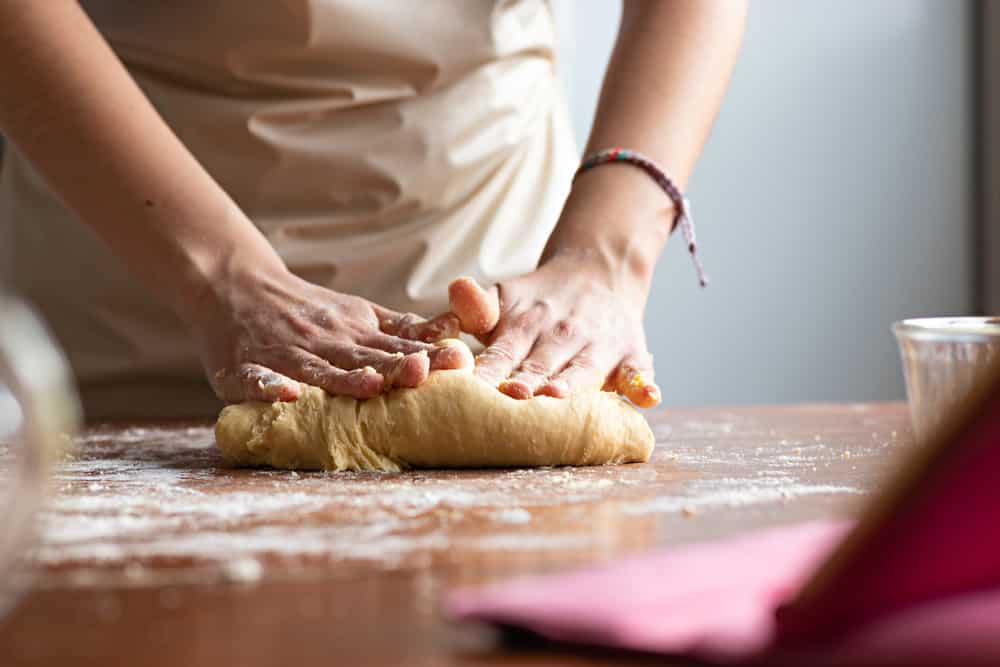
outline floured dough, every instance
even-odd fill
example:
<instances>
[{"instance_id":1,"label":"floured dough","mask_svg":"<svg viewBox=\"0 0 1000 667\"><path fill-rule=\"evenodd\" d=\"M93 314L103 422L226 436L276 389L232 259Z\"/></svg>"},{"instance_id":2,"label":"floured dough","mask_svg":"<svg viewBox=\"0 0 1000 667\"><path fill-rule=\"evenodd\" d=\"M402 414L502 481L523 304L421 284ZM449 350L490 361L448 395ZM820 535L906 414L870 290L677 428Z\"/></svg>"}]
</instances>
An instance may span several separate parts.
<instances>
[{"instance_id":1,"label":"floured dough","mask_svg":"<svg viewBox=\"0 0 1000 667\"><path fill-rule=\"evenodd\" d=\"M216 439L226 461L241 465L265 465L288 469L370 470L395 471L411 467L504 467L558 465L588 465L648 461L655 439L643 416L612 393L595 390L560 399L542 396L526 400L514 400L474 376L470 370L433 371L426 382L418 388L395 389L382 396L366 400L331 396L319 388L308 386L294 403L247 403L225 407L216 426Z\"/></svg>"}]
</instances>

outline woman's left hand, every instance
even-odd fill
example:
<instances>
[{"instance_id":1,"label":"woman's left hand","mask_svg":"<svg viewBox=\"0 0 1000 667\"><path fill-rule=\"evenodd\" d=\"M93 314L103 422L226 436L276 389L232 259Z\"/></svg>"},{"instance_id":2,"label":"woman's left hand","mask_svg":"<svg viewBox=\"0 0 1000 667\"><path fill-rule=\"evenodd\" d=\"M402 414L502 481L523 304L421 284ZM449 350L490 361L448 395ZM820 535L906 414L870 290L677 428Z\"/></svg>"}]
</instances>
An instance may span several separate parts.
<instances>
[{"instance_id":1,"label":"woman's left hand","mask_svg":"<svg viewBox=\"0 0 1000 667\"><path fill-rule=\"evenodd\" d=\"M552 255L535 271L483 290L472 278L458 278L449 288L451 310L459 317L464 331L478 336L487 347L477 358L476 374L512 398L527 399L537 395L564 397L580 389L601 388L620 393L639 407L651 407L660 403L661 393L654 381L652 358L648 351L641 319L646 297L645 288L609 276L595 253L581 250Z\"/></svg>"}]
</instances>

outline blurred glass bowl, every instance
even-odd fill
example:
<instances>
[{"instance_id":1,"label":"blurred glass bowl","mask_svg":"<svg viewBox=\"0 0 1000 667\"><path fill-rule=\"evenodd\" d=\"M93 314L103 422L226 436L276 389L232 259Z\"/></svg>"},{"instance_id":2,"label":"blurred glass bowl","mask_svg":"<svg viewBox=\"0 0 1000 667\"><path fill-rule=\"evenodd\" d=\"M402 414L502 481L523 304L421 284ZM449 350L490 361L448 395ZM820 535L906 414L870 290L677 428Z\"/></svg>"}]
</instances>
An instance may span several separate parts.
<instances>
[{"instance_id":1,"label":"blurred glass bowl","mask_svg":"<svg viewBox=\"0 0 1000 667\"><path fill-rule=\"evenodd\" d=\"M78 426L79 408L66 363L41 322L25 304L0 292L0 617L10 608L26 583L26 573L18 569L37 529L37 511L45 494L50 460L70 441Z\"/></svg>"},{"instance_id":2,"label":"blurred glass bowl","mask_svg":"<svg viewBox=\"0 0 1000 667\"><path fill-rule=\"evenodd\" d=\"M918 438L924 439L949 411L967 396L981 372L1000 357L1000 317L909 318L894 324L893 329L900 349L913 428Z\"/></svg>"}]
</instances>

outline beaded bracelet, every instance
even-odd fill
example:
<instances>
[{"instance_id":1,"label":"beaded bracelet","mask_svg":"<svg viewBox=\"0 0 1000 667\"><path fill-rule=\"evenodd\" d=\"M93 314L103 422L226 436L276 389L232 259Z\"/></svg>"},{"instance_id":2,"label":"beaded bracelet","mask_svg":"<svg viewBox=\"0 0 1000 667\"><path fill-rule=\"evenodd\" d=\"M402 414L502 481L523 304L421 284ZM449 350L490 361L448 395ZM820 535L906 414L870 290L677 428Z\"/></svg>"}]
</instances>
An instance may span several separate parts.
<instances>
[{"instance_id":1,"label":"beaded bracelet","mask_svg":"<svg viewBox=\"0 0 1000 667\"><path fill-rule=\"evenodd\" d=\"M659 166L649 158L637 152L624 149L613 148L602 150L585 157L573 177L574 182L580 174L596 166L616 162L624 162L635 166L646 172L668 196L676 207L677 213L670 230L672 232L679 225L682 231L700 283L701 287L707 286L708 280L698 255L693 223L691 218L690 203L687 198Z\"/></svg>"}]
</instances>

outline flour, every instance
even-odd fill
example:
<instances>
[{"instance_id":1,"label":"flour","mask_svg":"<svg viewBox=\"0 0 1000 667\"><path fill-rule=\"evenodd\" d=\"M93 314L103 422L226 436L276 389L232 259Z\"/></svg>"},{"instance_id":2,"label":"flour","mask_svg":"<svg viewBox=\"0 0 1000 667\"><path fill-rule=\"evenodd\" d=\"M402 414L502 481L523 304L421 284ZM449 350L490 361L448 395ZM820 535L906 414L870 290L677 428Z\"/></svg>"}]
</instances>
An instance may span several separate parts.
<instances>
[{"instance_id":1,"label":"flour","mask_svg":"<svg viewBox=\"0 0 1000 667\"><path fill-rule=\"evenodd\" d=\"M590 547L594 542L597 536L584 534L546 534L524 535L519 533L507 534L500 533L475 539L469 545L478 550L491 551L506 551L556 549L560 550L569 549L580 549Z\"/></svg>"},{"instance_id":2,"label":"flour","mask_svg":"<svg viewBox=\"0 0 1000 667\"><path fill-rule=\"evenodd\" d=\"M518 524L528 524L531 520L531 513L522 508L510 508L490 513L490 517L496 521L501 523Z\"/></svg>"},{"instance_id":3,"label":"flour","mask_svg":"<svg viewBox=\"0 0 1000 667\"><path fill-rule=\"evenodd\" d=\"M629 515L640 515L654 513L693 513L712 507L740 507L778 501L787 501L798 497L821 494L860 494L861 490L850 486L800 483L793 479L778 477L765 477L759 480L749 481L744 479L698 480L690 482L684 495L655 498L623 506L622 513Z\"/></svg>"},{"instance_id":4,"label":"flour","mask_svg":"<svg viewBox=\"0 0 1000 667\"><path fill-rule=\"evenodd\" d=\"M703 442L657 452L658 465L477 471L415 471L404 473L295 473L267 470L233 470L222 467L210 428L93 430L78 440L75 458L54 463L52 496L40 516L41 538L32 558L51 575L38 578L39 585L95 586L99 581L121 581L123 571L128 584L180 582L196 575L251 585L268 572L268 563L279 562L281 572L292 572L302 565L361 562L375 568L421 567L432 560L487 558L495 552L537 552L593 549L598 535L578 527L591 525L597 511L605 519L675 514L681 520L698 522L713 509L750 507L818 495L840 498L862 492L851 484L813 484L805 480L817 467L843 465L843 445L835 450L811 437L746 448L717 446L719 437L737 438L742 425L735 416L717 424L688 420L676 428L705 437ZM866 433L865 442L850 446L856 457L873 455ZM13 463L13 453L0 451L0 474ZM545 519L554 515L567 524L564 528Z\"/></svg>"},{"instance_id":5,"label":"flour","mask_svg":"<svg viewBox=\"0 0 1000 667\"><path fill-rule=\"evenodd\" d=\"M581 471L550 469L492 471L490 487L466 482L466 473L294 473L264 470L221 470L209 429L186 429L179 438L172 431L129 429L123 438L112 441L93 433L80 440L77 459L57 464L54 474L60 488L41 515L42 543L34 554L36 561L51 568L70 564L109 567L128 563L130 580L153 574L135 560L177 560L217 564L227 581L253 581L261 553L280 558L319 558L332 561L367 560L391 566L415 551L462 548L468 551L558 549L580 542L578 537L528 533L501 533L473 536L448 535L447 527L471 511L498 525L529 527L533 515L527 508L598 500L617 484L611 471L598 468ZM229 476L239 476L239 490L226 491L217 482ZM411 535L412 528L426 523L430 529L425 534Z\"/></svg>"},{"instance_id":6,"label":"flour","mask_svg":"<svg viewBox=\"0 0 1000 667\"><path fill-rule=\"evenodd\" d=\"M264 568L258 560L251 558L240 558L226 562L223 571L225 578L231 582L246 583L254 582L260 579Z\"/></svg>"}]
</instances>

